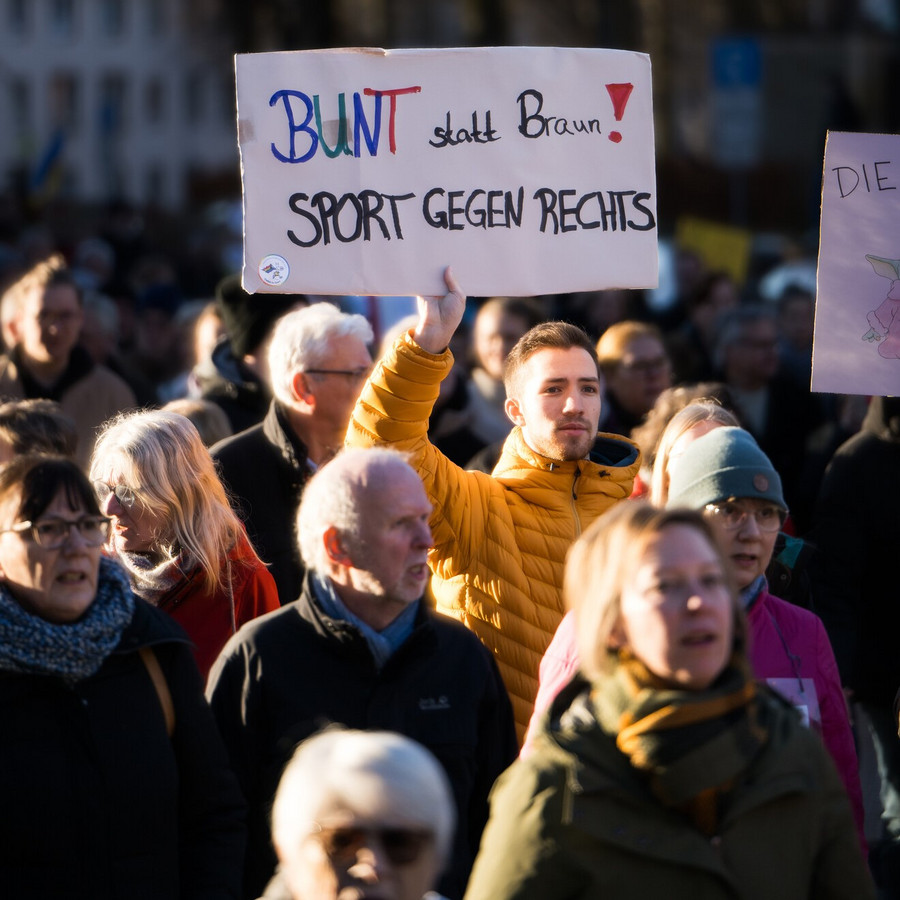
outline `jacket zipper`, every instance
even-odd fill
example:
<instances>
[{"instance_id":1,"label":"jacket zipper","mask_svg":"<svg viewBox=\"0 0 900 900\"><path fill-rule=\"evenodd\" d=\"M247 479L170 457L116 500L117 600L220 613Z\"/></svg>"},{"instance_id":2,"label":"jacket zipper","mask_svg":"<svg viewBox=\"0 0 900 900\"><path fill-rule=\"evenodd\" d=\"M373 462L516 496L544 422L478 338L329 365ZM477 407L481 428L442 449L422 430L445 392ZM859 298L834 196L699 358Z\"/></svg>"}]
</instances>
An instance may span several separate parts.
<instances>
[{"instance_id":1,"label":"jacket zipper","mask_svg":"<svg viewBox=\"0 0 900 900\"><path fill-rule=\"evenodd\" d=\"M581 533L580 519L577 508L577 483L581 473L580 467L576 466L572 485L571 496L571 503L574 520L576 537L580 537Z\"/></svg>"}]
</instances>

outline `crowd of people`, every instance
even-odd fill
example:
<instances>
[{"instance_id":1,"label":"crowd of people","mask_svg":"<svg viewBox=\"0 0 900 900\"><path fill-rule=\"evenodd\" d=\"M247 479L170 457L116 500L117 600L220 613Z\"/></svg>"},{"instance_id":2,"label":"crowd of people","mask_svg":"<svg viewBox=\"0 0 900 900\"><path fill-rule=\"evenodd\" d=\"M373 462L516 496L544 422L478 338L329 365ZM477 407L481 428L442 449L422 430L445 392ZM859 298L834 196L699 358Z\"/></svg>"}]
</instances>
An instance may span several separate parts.
<instances>
[{"instance_id":1,"label":"crowd of people","mask_svg":"<svg viewBox=\"0 0 900 900\"><path fill-rule=\"evenodd\" d=\"M6 270L0 324L0 696L8 721L0 742L0 883L11 897L386 900L583 897L900 898L900 742L895 701L900 681L888 560L899 517L893 464L900 447L898 400L814 395L808 390L814 296L797 283L768 300L692 259L672 304L658 310L637 292L605 291L568 297L468 298L447 267L445 295L417 298L417 314L381 331L391 311L367 318L351 298L245 294L236 275L222 277L210 298L187 299L172 268L143 266L129 294L107 246L100 262L55 248ZM863 712L876 751L884 829L867 836L851 703Z\"/></svg>"}]
</instances>

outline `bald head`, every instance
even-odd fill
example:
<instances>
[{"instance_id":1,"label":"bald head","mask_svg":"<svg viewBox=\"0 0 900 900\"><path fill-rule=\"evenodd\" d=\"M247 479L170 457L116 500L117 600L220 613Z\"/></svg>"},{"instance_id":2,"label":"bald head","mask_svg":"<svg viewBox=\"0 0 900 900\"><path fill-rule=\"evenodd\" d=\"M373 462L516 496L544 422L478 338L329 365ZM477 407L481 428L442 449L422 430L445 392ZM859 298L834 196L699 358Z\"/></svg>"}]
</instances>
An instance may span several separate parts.
<instances>
[{"instance_id":1,"label":"bald head","mask_svg":"<svg viewBox=\"0 0 900 900\"><path fill-rule=\"evenodd\" d=\"M303 495L296 521L300 551L307 568L330 579L337 593L353 612L377 628L389 623L405 606L421 597L428 580L427 556L432 542L428 521L433 510L420 477L399 452L384 448L343 450L310 480Z\"/></svg>"}]
</instances>

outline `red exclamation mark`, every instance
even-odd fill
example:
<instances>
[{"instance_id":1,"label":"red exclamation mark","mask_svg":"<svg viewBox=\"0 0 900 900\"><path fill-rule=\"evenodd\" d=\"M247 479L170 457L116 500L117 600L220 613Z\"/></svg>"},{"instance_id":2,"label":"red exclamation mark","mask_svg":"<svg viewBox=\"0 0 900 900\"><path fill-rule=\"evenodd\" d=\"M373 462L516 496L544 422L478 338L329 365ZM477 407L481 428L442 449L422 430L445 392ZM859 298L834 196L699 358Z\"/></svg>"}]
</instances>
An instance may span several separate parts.
<instances>
[{"instance_id":1,"label":"red exclamation mark","mask_svg":"<svg viewBox=\"0 0 900 900\"><path fill-rule=\"evenodd\" d=\"M612 102L615 120L621 121L628 101L633 89L633 83L614 83L605 85ZM609 140L617 143L622 140L622 135L617 131L611 131L608 136Z\"/></svg>"}]
</instances>

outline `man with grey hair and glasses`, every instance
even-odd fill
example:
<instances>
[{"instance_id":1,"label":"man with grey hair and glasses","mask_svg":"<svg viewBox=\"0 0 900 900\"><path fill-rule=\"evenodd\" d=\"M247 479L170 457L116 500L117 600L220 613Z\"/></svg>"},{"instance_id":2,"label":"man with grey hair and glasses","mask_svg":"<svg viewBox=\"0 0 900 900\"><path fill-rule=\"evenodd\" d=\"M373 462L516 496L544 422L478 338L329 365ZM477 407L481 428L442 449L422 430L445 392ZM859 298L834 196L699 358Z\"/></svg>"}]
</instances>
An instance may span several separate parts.
<instances>
[{"instance_id":1,"label":"man with grey hair and glasses","mask_svg":"<svg viewBox=\"0 0 900 900\"><path fill-rule=\"evenodd\" d=\"M300 592L304 571L294 534L294 515L306 483L315 470L330 459L342 445L350 414L373 363L367 346L374 340L371 326L363 316L346 314L324 301L289 313L278 320L269 346L268 363L274 397L264 421L213 446L211 452L256 551L270 567L282 605L294 601Z\"/></svg>"}]
</instances>

